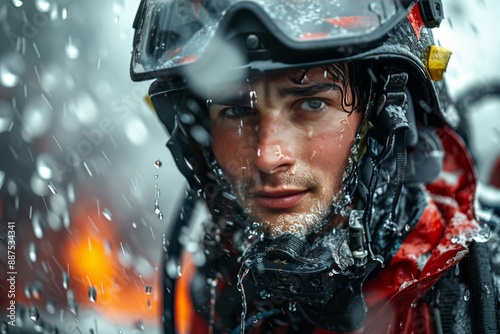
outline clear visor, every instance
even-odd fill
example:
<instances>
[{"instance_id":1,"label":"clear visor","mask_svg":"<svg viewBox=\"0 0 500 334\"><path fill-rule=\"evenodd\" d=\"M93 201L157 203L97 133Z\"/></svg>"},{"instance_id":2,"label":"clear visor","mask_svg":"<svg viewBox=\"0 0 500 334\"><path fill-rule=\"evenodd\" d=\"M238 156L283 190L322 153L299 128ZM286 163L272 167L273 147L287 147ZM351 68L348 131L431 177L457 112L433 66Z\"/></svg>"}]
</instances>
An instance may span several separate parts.
<instances>
[{"instance_id":1,"label":"clear visor","mask_svg":"<svg viewBox=\"0 0 500 334\"><path fill-rule=\"evenodd\" d=\"M137 30L131 66L132 77L136 79L144 78L149 74L160 71L165 73L183 64L191 63L199 59L212 41L222 23L240 9L250 9L274 36L284 44L293 49L307 49L314 53L315 48L324 48L342 46L363 42L367 43L380 37L400 18L398 14L405 11L399 0L230 0L146 0L135 26Z\"/></svg>"}]
</instances>

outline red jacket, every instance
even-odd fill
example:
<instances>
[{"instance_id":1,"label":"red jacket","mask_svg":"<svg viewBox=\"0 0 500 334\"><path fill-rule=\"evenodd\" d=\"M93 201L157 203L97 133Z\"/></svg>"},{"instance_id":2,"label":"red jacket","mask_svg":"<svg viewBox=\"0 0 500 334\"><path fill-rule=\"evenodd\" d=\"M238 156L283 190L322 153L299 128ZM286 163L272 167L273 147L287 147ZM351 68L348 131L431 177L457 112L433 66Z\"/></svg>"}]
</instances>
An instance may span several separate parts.
<instances>
[{"instance_id":1,"label":"red jacket","mask_svg":"<svg viewBox=\"0 0 500 334\"><path fill-rule=\"evenodd\" d=\"M442 142L445 153L443 169L437 180L427 186L429 197L428 203L418 223L409 234L387 267L380 271L376 277L365 282L363 290L368 310L367 317L362 327L353 333L434 333L431 310L421 299L442 276L448 270L454 267L468 252L468 246L479 228L475 220L474 197L476 185L476 178L471 159L467 150L456 134L448 129L439 129L437 132ZM177 282L175 298L175 326L178 334L195 334L209 333L206 322L192 307L191 295L189 291L189 283L195 268L191 261L185 256L182 267L184 272ZM318 328L314 330L313 334L335 333L327 330ZM286 333L286 328L276 328L275 333Z\"/></svg>"}]
</instances>

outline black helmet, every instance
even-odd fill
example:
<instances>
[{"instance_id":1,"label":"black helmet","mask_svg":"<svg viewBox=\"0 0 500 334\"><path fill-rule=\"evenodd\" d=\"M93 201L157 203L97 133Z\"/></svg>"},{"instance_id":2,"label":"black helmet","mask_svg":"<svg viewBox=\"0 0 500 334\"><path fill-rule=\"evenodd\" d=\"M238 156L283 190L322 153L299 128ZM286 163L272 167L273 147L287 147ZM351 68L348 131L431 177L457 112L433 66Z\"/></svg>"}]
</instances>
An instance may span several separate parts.
<instances>
[{"instance_id":1,"label":"black helmet","mask_svg":"<svg viewBox=\"0 0 500 334\"><path fill-rule=\"evenodd\" d=\"M134 81L157 79L151 86L149 95L159 117L171 135L168 145L180 170L187 179L192 190L205 198L215 221L220 217L231 218L230 228L243 226L249 234L254 233L243 209L237 205L226 180L211 151L207 101L203 93L211 85L249 79L268 72L311 67L343 62L362 64L368 92L364 104L366 116L371 128L364 140L363 154L346 174L344 190L348 195L361 186L363 208L351 214L347 233L332 237L332 242L348 246L352 253L345 259L341 274L330 279L326 273L333 265L342 267L337 259L329 257L310 262L304 254L318 254L320 246L293 239L257 242L248 250L248 238L242 262L248 261L250 268L257 258L262 263L253 272L254 282L298 302L305 319L325 328L348 331L360 326L364 318L364 302L361 292L361 284L377 266L376 262L388 263L409 230L396 221L396 207L403 187L405 172L412 182L426 182L437 176L438 166L428 175L408 172L406 147L415 148L420 141L439 146L429 133L416 126L456 126L459 118L449 106L447 92L442 76L451 53L435 44L430 29L438 26L443 18L441 0L217 0L142 0L134 23L135 33L130 75ZM291 286L298 280L273 284L277 269L272 260L273 256L288 258L288 272L296 273L302 287ZM385 185L377 180L384 174L391 176L384 193L393 193L392 199L376 194L376 189ZM372 214L374 206L388 206L390 214L384 216L384 210ZM370 227L372 220L388 222L386 228ZM308 272L296 271L309 265L315 268ZM208 233L208 239L219 240ZM207 246L218 247L207 240ZM286 247L297 250L291 254ZM272 256L267 251L272 248L274 252Z\"/></svg>"},{"instance_id":2,"label":"black helmet","mask_svg":"<svg viewBox=\"0 0 500 334\"><path fill-rule=\"evenodd\" d=\"M372 62L380 69L387 65L397 65L401 70L411 74L405 86L409 89L417 118L425 124L438 125L443 122L455 128L459 119L453 108L449 108L448 95L442 78L451 52L435 45L430 29L439 25L443 17L441 0L356 0L219 0L142 0L134 23L135 33L130 72L134 81L158 79L150 88L150 97L161 120L171 135L177 123L190 122L193 116L184 113L187 104L199 111L203 106L194 106L194 100L183 97L186 88L195 92L215 83L248 78L263 72L309 67L336 62L355 61ZM200 154L186 151L173 154L179 167L192 186L202 187L205 162L196 161ZM175 131L186 133L189 137L179 141L191 140L206 145L210 139L206 136L207 119L195 111L196 127L183 127ZM379 74L370 72L374 82ZM378 83L385 84L386 78L381 78Z\"/></svg>"}]
</instances>

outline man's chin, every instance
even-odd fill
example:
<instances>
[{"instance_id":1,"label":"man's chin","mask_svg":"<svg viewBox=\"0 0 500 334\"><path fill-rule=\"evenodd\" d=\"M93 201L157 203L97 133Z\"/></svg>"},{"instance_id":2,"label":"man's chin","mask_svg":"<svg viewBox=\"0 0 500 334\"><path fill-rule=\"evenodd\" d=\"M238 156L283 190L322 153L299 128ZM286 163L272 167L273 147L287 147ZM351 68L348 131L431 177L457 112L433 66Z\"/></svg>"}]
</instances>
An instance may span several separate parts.
<instances>
[{"instance_id":1,"label":"man's chin","mask_svg":"<svg viewBox=\"0 0 500 334\"><path fill-rule=\"evenodd\" d=\"M290 234L298 238L304 239L309 235L317 231L321 228L323 219L314 214L307 213L307 214L280 215L280 216L271 220L269 219L263 219L257 220L261 223L262 230L265 236L273 239L285 234Z\"/></svg>"}]
</instances>

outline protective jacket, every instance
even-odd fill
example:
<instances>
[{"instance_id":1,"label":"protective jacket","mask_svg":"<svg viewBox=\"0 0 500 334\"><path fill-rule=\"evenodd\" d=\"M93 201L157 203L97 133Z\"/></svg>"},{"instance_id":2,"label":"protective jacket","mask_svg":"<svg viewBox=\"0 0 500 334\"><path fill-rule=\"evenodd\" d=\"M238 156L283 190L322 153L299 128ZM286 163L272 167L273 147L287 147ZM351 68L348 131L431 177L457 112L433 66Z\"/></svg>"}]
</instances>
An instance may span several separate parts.
<instances>
[{"instance_id":1,"label":"protective jacket","mask_svg":"<svg viewBox=\"0 0 500 334\"><path fill-rule=\"evenodd\" d=\"M476 220L474 208L476 179L471 158L461 139L449 128L436 129L444 150L443 168L438 178L431 183L421 187L423 195L414 205L422 215L402 243L389 264L366 281L363 288L368 313L362 327L353 333L471 333L480 330L496 332L496 301L485 244L479 244L473 240L481 236L481 227ZM196 293L198 281L197 270L189 256L184 256L181 275L177 281L175 290L174 319L176 332L180 334L230 332L238 325L242 302L240 293L236 289L237 281L235 275L220 278L207 299ZM281 315L275 315L262 319L257 317L246 329L246 333L336 333L301 322L293 323ZM260 305L261 309L272 308L271 303L263 301L259 304L259 296L247 290L246 298L248 307L246 314L247 320L256 315L251 305ZM213 322L210 327L206 317L211 311ZM215 299L215 308L209 310L210 298ZM207 290L207 283L201 282L201 289ZM227 327L229 323L234 323L234 328Z\"/></svg>"}]
</instances>

